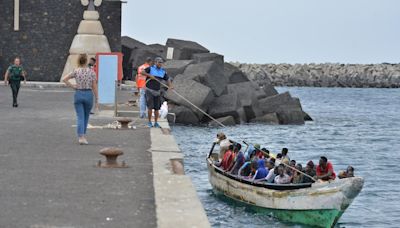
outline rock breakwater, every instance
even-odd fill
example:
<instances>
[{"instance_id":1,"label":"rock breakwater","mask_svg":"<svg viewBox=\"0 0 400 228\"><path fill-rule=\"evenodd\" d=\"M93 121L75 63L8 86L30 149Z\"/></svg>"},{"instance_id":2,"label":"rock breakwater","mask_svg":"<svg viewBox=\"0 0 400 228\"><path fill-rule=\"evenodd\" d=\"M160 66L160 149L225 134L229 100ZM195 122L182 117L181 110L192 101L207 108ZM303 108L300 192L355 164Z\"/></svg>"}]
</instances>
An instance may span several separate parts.
<instances>
[{"instance_id":1,"label":"rock breakwater","mask_svg":"<svg viewBox=\"0 0 400 228\"><path fill-rule=\"evenodd\" d=\"M275 86L296 86L319 87L354 87L363 88L367 87L376 88L400 88L400 64L391 64L387 63L377 64L339 64L335 63L315 64L250 64L232 63L246 74L250 79L255 81L260 85L271 84Z\"/></svg>"}]
</instances>

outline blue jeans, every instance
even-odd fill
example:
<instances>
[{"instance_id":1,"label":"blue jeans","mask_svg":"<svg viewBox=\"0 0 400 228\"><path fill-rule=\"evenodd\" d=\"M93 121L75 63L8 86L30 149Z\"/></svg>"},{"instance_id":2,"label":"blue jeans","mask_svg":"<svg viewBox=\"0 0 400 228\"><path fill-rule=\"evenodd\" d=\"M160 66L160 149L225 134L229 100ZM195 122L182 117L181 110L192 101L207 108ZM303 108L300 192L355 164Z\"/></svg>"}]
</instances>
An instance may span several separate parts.
<instances>
[{"instance_id":1,"label":"blue jeans","mask_svg":"<svg viewBox=\"0 0 400 228\"><path fill-rule=\"evenodd\" d=\"M147 110L146 101L145 92L145 88L140 88L139 91L139 100L140 118L144 118L147 117Z\"/></svg>"},{"instance_id":2,"label":"blue jeans","mask_svg":"<svg viewBox=\"0 0 400 228\"><path fill-rule=\"evenodd\" d=\"M77 116L77 131L78 137L84 136L86 133L90 112L93 106L93 94L92 90L78 90L75 92L74 99L74 104Z\"/></svg>"}]
</instances>

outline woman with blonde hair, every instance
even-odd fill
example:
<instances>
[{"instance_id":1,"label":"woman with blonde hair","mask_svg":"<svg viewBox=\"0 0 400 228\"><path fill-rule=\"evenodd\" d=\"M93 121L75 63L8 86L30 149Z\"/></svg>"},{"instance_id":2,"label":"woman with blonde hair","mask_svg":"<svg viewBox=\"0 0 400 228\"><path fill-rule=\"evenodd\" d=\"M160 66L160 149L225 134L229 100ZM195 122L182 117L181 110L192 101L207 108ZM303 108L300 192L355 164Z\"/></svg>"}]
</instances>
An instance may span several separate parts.
<instances>
[{"instance_id":1,"label":"woman with blonde hair","mask_svg":"<svg viewBox=\"0 0 400 228\"><path fill-rule=\"evenodd\" d=\"M86 54L80 54L78 60L78 67L75 69L62 80L68 86L76 90L74 97L74 104L76 112L77 118L77 127L78 141L80 145L87 145L86 134L89 118L90 113L93 106L93 95L95 98L95 103L97 108L98 104L98 94L96 76L95 72L90 68L87 65L88 58ZM75 79L76 83L75 85L70 82L71 79Z\"/></svg>"}]
</instances>

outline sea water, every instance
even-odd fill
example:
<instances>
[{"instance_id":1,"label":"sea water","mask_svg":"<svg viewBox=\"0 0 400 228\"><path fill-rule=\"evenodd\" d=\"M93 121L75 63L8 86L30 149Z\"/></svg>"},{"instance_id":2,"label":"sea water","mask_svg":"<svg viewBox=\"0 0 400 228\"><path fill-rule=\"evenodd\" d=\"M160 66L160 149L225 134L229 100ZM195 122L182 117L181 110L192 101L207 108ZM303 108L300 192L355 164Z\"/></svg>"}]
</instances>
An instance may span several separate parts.
<instances>
[{"instance_id":1,"label":"sea water","mask_svg":"<svg viewBox=\"0 0 400 228\"><path fill-rule=\"evenodd\" d=\"M218 131L224 131L229 138L238 141L246 140L253 143L258 143L275 153L280 152L281 148L285 147L289 148L289 156L304 166L310 159L317 163L320 155L325 155L333 163L336 174L351 164L355 169L355 175L365 177L365 182L363 190L339 220L337 227L399 227L400 219L400 89L367 89L345 88L315 88L279 87L279 92L289 91L292 95L300 98L303 109L315 120L304 125L294 125L276 126L260 124L239 125L222 129L199 127L173 126L173 133L179 145L185 156L184 160L186 174L190 176L196 188L199 197L204 207L212 227L307 227L302 225L283 222L271 217L267 212L261 212L251 207L214 194L208 180L208 175L205 158Z\"/></svg>"}]
</instances>

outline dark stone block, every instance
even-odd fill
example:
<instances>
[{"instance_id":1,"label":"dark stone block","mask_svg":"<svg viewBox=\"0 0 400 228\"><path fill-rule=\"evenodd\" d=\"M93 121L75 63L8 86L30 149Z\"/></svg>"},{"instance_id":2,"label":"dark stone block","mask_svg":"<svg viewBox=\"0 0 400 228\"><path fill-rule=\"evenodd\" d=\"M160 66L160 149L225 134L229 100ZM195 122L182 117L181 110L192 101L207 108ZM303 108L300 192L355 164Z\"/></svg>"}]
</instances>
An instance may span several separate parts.
<instances>
[{"instance_id":1,"label":"dark stone block","mask_svg":"<svg viewBox=\"0 0 400 228\"><path fill-rule=\"evenodd\" d=\"M190 109L184 106L174 106L168 111L171 113L175 113L176 117L176 123L187 124L198 125L200 120L199 119L195 113Z\"/></svg>"},{"instance_id":2,"label":"dark stone block","mask_svg":"<svg viewBox=\"0 0 400 228\"><path fill-rule=\"evenodd\" d=\"M188 65L193 63L193 60L169 60L165 62L163 67L166 69L168 76L174 78L176 75L181 74L182 74L187 67Z\"/></svg>"},{"instance_id":3,"label":"dark stone block","mask_svg":"<svg viewBox=\"0 0 400 228\"><path fill-rule=\"evenodd\" d=\"M246 82L250 81L246 75L238 68L229 63L225 63L224 66L224 72L225 76L229 81L230 84L245 82Z\"/></svg>"},{"instance_id":4,"label":"dark stone block","mask_svg":"<svg viewBox=\"0 0 400 228\"><path fill-rule=\"evenodd\" d=\"M177 39L171 39L171 38L167 40L166 45L168 47L173 47L174 49L173 55L173 59L180 60L187 60L191 59L192 55L196 53L209 53L209 50L197 43L192 41L181 40Z\"/></svg>"},{"instance_id":5,"label":"dark stone block","mask_svg":"<svg viewBox=\"0 0 400 228\"><path fill-rule=\"evenodd\" d=\"M173 82L174 86L176 92L191 102L191 104L186 101L175 93L173 91L169 90L166 95L166 99L167 99L181 106L185 106L189 108L201 119L204 114L193 106L192 104L202 109L204 111L209 104L210 104L213 99L213 94L210 88L199 83L193 80L185 78L183 75L178 75Z\"/></svg>"},{"instance_id":6,"label":"dark stone block","mask_svg":"<svg viewBox=\"0 0 400 228\"><path fill-rule=\"evenodd\" d=\"M209 106L209 114L215 118L218 118L228 116L232 116L236 119L240 118L239 117L237 110L240 106L240 104L236 94L227 94L219 97L215 98Z\"/></svg>"},{"instance_id":7,"label":"dark stone block","mask_svg":"<svg viewBox=\"0 0 400 228\"><path fill-rule=\"evenodd\" d=\"M130 79L129 80L136 78L135 77L134 69L130 61L130 58L132 54L132 51L139 49L146 48L146 44L132 38L125 36L124 35L121 39L121 43L123 56L123 62L124 80Z\"/></svg>"},{"instance_id":8,"label":"dark stone block","mask_svg":"<svg viewBox=\"0 0 400 228\"><path fill-rule=\"evenodd\" d=\"M148 49L149 47L154 52L158 54L158 56L164 59L166 59L167 49L167 47L163 45L159 44L150 44L152 45L148 45Z\"/></svg>"},{"instance_id":9,"label":"dark stone block","mask_svg":"<svg viewBox=\"0 0 400 228\"><path fill-rule=\"evenodd\" d=\"M216 119L218 121L224 125L227 126L231 126L236 124L235 118L232 116L225 116L227 117L223 117ZM221 127L221 125L215 121L213 120L212 119L209 123L209 126L212 127Z\"/></svg>"},{"instance_id":10,"label":"dark stone block","mask_svg":"<svg viewBox=\"0 0 400 228\"><path fill-rule=\"evenodd\" d=\"M121 39L122 52L124 56L123 61L123 68L128 67L130 66L129 61L129 59L131 55L133 50L142 48L146 48L146 44L132 38L125 36L124 35Z\"/></svg>"},{"instance_id":11,"label":"dark stone block","mask_svg":"<svg viewBox=\"0 0 400 228\"><path fill-rule=\"evenodd\" d=\"M307 121L313 121L312 117L307 113L306 112L302 112L304 113L304 120Z\"/></svg>"},{"instance_id":12,"label":"dark stone block","mask_svg":"<svg viewBox=\"0 0 400 228\"><path fill-rule=\"evenodd\" d=\"M196 53L192 55L192 58L196 63L200 63L210 61L214 61L221 65L224 64L224 56L216 53Z\"/></svg>"},{"instance_id":13,"label":"dark stone block","mask_svg":"<svg viewBox=\"0 0 400 228\"><path fill-rule=\"evenodd\" d=\"M278 115L277 113L269 113L262 116L258 117L257 117L251 120L250 122L254 122L270 124L276 125L279 124L279 120Z\"/></svg>"},{"instance_id":14,"label":"dark stone block","mask_svg":"<svg viewBox=\"0 0 400 228\"><path fill-rule=\"evenodd\" d=\"M145 63L146 59L149 57L155 59L153 58L159 57L158 53L155 52L151 49L134 49L131 54L129 61L130 64L133 68L135 71L141 65Z\"/></svg>"},{"instance_id":15,"label":"dark stone block","mask_svg":"<svg viewBox=\"0 0 400 228\"><path fill-rule=\"evenodd\" d=\"M278 93L277 91L272 84L264 84L262 88L266 96L267 97L277 95Z\"/></svg>"},{"instance_id":16,"label":"dark stone block","mask_svg":"<svg viewBox=\"0 0 400 228\"><path fill-rule=\"evenodd\" d=\"M277 113L281 125L282 124L304 124L304 113L301 106L300 102L298 98L293 98L288 92L269 97L259 100L259 107L264 114L273 113Z\"/></svg>"},{"instance_id":17,"label":"dark stone block","mask_svg":"<svg viewBox=\"0 0 400 228\"><path fill-rule=\"evenodd\" d=\"M223 92L228 82L224 75L223 68L220 64L212 61L208 61L210 62L205 62L196 64L192 64L188 66L184 72L184 75L190 76L190 77L211 88L216 96L220 96Z\"/></svg>"}]
</instances>

